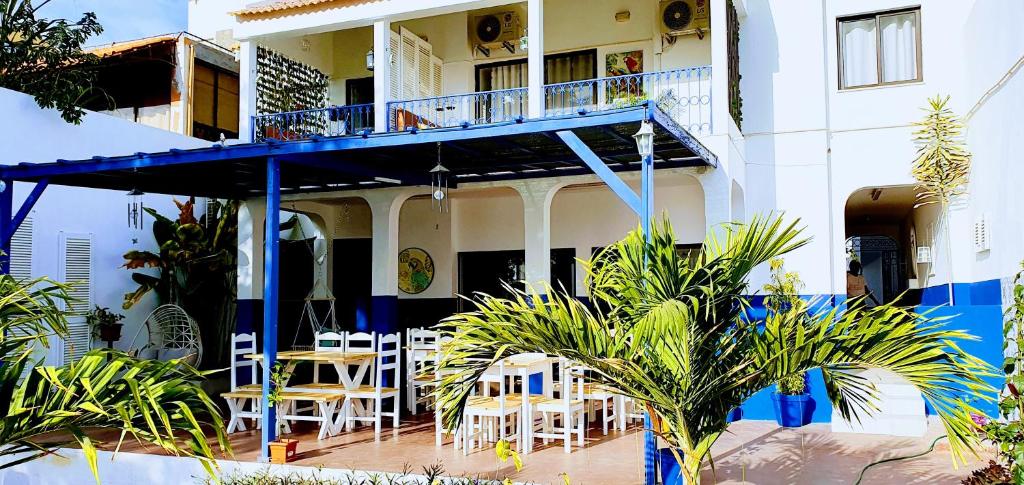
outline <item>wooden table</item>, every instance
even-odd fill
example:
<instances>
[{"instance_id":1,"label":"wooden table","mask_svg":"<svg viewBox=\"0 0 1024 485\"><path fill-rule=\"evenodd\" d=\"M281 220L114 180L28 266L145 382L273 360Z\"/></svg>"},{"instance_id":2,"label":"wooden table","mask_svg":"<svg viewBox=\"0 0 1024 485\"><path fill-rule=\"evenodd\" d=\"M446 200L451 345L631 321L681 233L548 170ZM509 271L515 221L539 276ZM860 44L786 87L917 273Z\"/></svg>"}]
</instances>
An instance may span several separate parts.
<instances>
[{"instance_id":1,"label":"wooden table","mask_svg":"<svg viewBox=\"0 0 1024 485\"><path fill-rule=\"evenodd\" d=\"M284 391L302 393L306 392L344 394L344 390L355 389L360 386L364 379L368 370L377 357L377 353L364 351L354 352L319 350L321 351L282 351L277 354L277 360L285 363L283 370L291 376L299 362L306 362L330 364L334 366L341 381L342 389L333 389L329 387L315 384L305 386L301 385L291 386L285 385ZM344 424L344 413L339 413L337 420L331 423L327 419L322 423L321 438L325 435L332 436L340 431ZM242 357L263 363L263 354L247 354ZM354 414L366 413L360 403L356 402L352 406ZM357 367L354 373L348 372L351 366Z\"/></svg>"},{"instance_id":2,"label":"wooden table","mask_svg":"<svg viewBox=\"0 0 1024 485\"><path fill-rule=\"evenodd\" d=\"M377 356L376 352L352 352L319 350L321 351L282 351L277 354L277 360L285 362L285 372L292 374L296 366L301 362L325 363L332 364L335 368L345 389L353 389L359 387L366 375L367 371ZM263 363L263 354L248 354L243 357ZM348 371L348 366L356 366L356 372L352 375ZM303 390L302 386L296 386L294 390ZM290 389L287 385L285 389Z\"/></svg>"}]
</instances>

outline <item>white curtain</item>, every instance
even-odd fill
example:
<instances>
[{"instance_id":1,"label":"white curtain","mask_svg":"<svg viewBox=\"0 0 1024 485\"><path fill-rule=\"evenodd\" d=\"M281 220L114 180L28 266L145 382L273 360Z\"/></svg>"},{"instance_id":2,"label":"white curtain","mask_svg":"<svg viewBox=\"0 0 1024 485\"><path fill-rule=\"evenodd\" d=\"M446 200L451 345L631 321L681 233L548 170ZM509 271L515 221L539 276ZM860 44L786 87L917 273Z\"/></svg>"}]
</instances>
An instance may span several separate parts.
<instances>
[{"instance_id":1,"label":"white curtain","mask_svg":"<svg viewBox=\"0 0 1024 485\"><path fill-rule=\"evenodd\" d=\"M526 84L525 64L512 64L491 68L491 85L490 90L500 90L524 87Z\"/></svg>"},{"instance_id":2,"label":"white curtain","mask_svg":"<svg viewBox=\"0 0 1024 485\"><path fill-rule=\"evenodd\" d=\"M876 27L875 18L861 20L840 22L843 63L843 87L849 87L878 84L876 37Z\"/></svg>"},{"instance_id":3,"label":"white curtain","mask_svg":"<svg viewBox=\"0 0 1024 485\"><path fill-rule=\"evenodd\" d=\"M917 79L917 49L916 16L914 12L883 16L879 18L879 24L881 29L882 47L883 82L893 82Z\"/></svg>"}]
</instances>

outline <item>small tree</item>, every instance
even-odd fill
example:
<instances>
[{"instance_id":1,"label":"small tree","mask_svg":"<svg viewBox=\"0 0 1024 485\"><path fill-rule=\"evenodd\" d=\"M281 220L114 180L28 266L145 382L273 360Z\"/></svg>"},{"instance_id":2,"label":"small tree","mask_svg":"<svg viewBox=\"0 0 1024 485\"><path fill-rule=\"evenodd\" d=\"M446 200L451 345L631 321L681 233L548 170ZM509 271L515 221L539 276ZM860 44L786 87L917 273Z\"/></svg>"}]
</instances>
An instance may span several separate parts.
<instances>
[{"instance_id":1,"label":"small tree","mask_svg":"<svg viewBox=\"0 0 1024 485\"><path fill-rule=\"evenodd\" d=\"M84 42L103 31L93 12L86 13L76 22L70 22L64 19L41 19L36 17L37 11L51 0L43 0L35 3L31 0L0 0L0 86L32 95L40 107L57 109L65 121L78 124L85 112L79 105L91 91L95 75L94 67L99 57L81 50Z\"/></svg>"},{"instance_id":2,"label":"small tree","mask_svg":"<svg viewBox=\"0 0 1024 485\"><path fill-rule=\"evenodd\" d=\"M929 100L929 107L924 109L927 113L924 119L915 123L914 141L917 148L917 156L912 166L912 175L917 182L918 202L915 207L936 203L941 207L940 220L943 225L946 237L946 257L949 268L949 302L953 305L953 275L951 242L948 213L951 202L957 197L966 193L970 170L971 155L964 145L962 133L963 124L948 106L949 96L944 98L937 96Z\"/></svg>"}]
</instances>

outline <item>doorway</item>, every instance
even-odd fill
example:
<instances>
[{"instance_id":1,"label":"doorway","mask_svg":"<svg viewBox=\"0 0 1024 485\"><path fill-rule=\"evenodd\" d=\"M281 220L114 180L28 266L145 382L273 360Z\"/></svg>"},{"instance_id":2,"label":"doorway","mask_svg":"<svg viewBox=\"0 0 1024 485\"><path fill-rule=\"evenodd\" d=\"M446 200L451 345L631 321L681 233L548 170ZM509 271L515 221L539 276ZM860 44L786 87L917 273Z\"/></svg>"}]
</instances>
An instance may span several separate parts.
<instances>
[{"instance_id":1,"label":"doorway","mask_svg":"<svg viewBox=\"0 0 1024 485\"><path fill-rule=\"evenodd\" d=\"M504 285L507 283L515 288L523 289L521 282L525 277L525 250L496 251L459 252L458 257L458 286L459 294L472 298L477 292L497 297L509 297ZM551 284L555 291L564 291L571 295L575 295L575 248L570 248L551 249ZM469 310L468 302L459 298L459 311Z\"/></svg>"}]
</instances>

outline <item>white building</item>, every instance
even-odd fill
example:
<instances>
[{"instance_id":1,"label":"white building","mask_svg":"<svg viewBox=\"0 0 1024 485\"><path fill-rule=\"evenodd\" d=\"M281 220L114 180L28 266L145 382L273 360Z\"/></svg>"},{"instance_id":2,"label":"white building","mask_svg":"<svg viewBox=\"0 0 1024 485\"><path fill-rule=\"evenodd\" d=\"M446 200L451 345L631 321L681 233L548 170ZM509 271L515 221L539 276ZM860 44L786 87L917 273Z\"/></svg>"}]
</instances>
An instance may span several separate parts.
<instances>
[{"instance_id":1,"label":"white building","mask_svg":"<svg viewBox=\"0 0 1024 485\"><path fill-rule=\"evenodd\" d=\"M787 257L787 268L801 273L808 294L843 300L849 246L865 264L869 285L886 300L909 290L908 302L931 306L946 302L946 284L954 282L956 321L983 339L968 349L991 362L1001 362L1000 312L1008 282L1024 254L1016 186L1022 177L1009 146L1023 131L1013 114L1024 108L1021 74L1024 38L1017 34L1024 6L1016 1L786 0L543 0L293 1L191 0L189 32L238 49L240 61L240 136L265 151L328 139L351 152L337 151L314 163L359 163L359 145L400 139L372 157L381 175L347 181L325 168L322 180L293 181L281 208L306 215L317 229L299 238L321 240L310 247L285 244L282 253L282 312L295 312L295 318L281 319L282 346L297 332L299 303L317 280L337 295L339 322L343 327L389 329L428 325L458 309L457 294L495 289L499 279L555 282L585 298L582 270L573 262L618 239L638 224L633 212L576 158L558 158L551 140L541 138L535 147L502 135L486 138L490 150L449 137L430 150L431 134L492 127L487 133L543 134L539 123L600 118L650 101L671 118L668 129L687 156L659 156L654 206L672 221L682 246L694 245L718 225L774 210L802 219L812 243ZM951 95L952 108L966 120L975 163L968 195L952 209L949 231L939 222L936 206L914 207L912 123L921 118L928 96ZM240 223L239 328L261 327L264 199L249 190ZM882 416L864 428L891 433L916 433L925 423L920 396L904 396L897 382L888 388ZM594 128L602 157L634 188L640 185L635 153L606 148L627 139L610 124ZM476 174L467 164L454 171L449 212L438 212L425 184L433 165L476 160L490 171ZM401 291L398 253L412 247L430 255L434 271L428 286ZM767 419L772 413L765 395L744 406L748 418ZM195 181L211 192L215 183L253 183L237 180ZM817 402L825 403L821 382L811 379ZM817 422L833 419L824 405L813 414ZM523 158L544 158L544 167L530 167ZM500 168L501 158L517 159L515 168ZM768 273L762 269L751 284L758 289ZM951 245L952 265L943 256Z\"/></svg>"}]
</instances>

